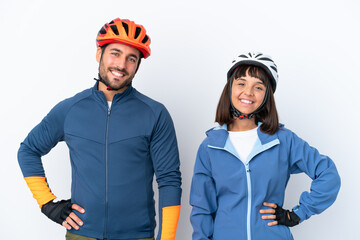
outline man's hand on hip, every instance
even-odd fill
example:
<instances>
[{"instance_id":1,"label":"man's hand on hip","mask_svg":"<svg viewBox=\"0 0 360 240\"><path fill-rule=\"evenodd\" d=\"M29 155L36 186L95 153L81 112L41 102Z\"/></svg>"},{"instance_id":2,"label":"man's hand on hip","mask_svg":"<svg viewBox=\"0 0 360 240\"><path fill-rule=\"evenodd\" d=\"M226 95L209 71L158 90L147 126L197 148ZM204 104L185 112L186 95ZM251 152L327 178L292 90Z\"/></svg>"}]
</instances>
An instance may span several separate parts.
<instances>
[{"instance_id":1,"label":"man's hand on hip","mask_svg":"<svg viewBox=\"0 0 360 240\"><path fill-rule=\"evenodd\" d=\"M73 228L77 230L80 228L78 227L83 225L83 224L82 220L72 211L72 209L76 210L81 213L85 213L85 210L83 208L76 204L71 204L71 199L67 199L69 200L62 200L58 202L55 202L51 201L43 205L41 209L42 213L43 213L49 218L55 222L62 225L63 226L69 230Z\"/></svg>"}]
</instances>

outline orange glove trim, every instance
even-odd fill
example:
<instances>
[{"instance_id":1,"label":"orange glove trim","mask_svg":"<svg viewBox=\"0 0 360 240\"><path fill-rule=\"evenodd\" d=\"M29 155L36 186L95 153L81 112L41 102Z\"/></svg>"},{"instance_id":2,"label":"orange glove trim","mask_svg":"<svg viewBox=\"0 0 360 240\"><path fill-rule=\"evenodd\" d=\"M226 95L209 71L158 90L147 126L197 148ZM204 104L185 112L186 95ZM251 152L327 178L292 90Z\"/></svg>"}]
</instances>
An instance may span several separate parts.
<instances>
[{"instance_id":1,"label":"orange glove trim","mask_svg":"<svg viewBox=\"0 0 360 240\"><path fill-rule=\"evenodd\" d=\"M56 196L52 194L45 177L26 177L24 178L28 186L33 194L33 197L37 200L37 204L38 202L40 208L45 204L55 199L57 197Z\"/></svg>"},{"instance_id":2,"label":"orange glove trim","mask_svg":"<svg viewBox=\"0 0 360 240\"><path fill-rule=\"evenodd\" d=\"M170 206L162 208L162 222L161 240L175 240L176 233L178 221L179 220L181 204L176 206Z\"/></svg>"}]
</instances>

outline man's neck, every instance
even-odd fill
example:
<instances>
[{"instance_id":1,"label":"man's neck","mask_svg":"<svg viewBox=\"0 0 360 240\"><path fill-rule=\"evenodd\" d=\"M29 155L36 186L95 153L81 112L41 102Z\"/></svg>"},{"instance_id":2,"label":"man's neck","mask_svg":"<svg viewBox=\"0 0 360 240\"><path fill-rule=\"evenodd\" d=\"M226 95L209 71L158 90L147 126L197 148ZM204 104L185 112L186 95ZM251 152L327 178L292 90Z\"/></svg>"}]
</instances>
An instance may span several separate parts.
<instances>
[{"instance_id":1,"label":"man's neck","mask_svg":"<svg viewBox=\"0 0 360 240\"><path fill-rule=\"evenodd\" d=\"M99 81L98 86L98 90L102 91L104 94L107 101L112 101L115 94L124 92L129 86L124 87L118 90L107 90L107 86L103 83Z\"/></svg>"}]
</instances>

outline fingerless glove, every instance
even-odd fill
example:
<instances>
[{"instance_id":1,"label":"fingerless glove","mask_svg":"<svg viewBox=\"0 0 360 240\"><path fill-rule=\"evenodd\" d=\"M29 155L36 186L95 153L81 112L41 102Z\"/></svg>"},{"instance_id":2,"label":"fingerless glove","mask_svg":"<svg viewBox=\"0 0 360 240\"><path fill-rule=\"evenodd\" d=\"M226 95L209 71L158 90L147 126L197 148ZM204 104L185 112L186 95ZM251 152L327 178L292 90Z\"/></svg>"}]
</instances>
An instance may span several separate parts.
<instances>
[{"instance_id":1,"label":"fingerless glove","mask_svg":"<svg viewBox=\"0 0 360 240\"><path fill-rule=\"evenodd\" d=\"M57 223L61 225L63 222L69 215L72 211L72 206L71 199L67 199L69 200L62 200L58 202L55 202L51 201L43 205L41 209L41 212L45 214L48 218Z\"/></svg>"},{"instance_id":2,"label":"fingerless glove","mask_svg":"<svg viewBox=\"0 0 360 240\"><path fill-rule=\"evenodd\" d=\"M299 224L300 223L300 219L298 215L291 211L287 210L284 209L279 206L278 205L276 209L275 207L275 213L276 219L278 222L278 224L287 226L291 227ZM289 218L290 216L290 220Z\"/></svg>"}]
</instances>

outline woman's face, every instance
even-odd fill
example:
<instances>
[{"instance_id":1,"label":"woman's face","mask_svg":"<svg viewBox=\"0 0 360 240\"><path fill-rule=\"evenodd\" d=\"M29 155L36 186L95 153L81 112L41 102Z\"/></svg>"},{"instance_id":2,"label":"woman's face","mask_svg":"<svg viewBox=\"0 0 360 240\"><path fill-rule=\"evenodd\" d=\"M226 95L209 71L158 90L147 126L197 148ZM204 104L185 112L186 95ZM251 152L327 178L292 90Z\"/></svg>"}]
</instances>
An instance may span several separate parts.
<instances>
[{"instance_id":1,"label":"woman's face","mask_svg":"<svg viewBox=\"0 0 360 240\"><path fill-rule=\"evenodd\" d=\"M247 71L245 76L238 78L233 80L232 86L231 99L234 106L237 109L243 114L250 114L254 112L262 103L265 97L266 87L263 82L259 79L254 77L249 76Z\"/></svg>"}]
</instances>

